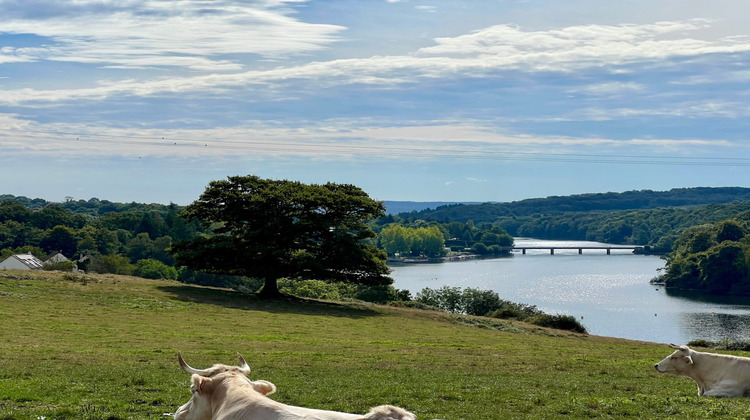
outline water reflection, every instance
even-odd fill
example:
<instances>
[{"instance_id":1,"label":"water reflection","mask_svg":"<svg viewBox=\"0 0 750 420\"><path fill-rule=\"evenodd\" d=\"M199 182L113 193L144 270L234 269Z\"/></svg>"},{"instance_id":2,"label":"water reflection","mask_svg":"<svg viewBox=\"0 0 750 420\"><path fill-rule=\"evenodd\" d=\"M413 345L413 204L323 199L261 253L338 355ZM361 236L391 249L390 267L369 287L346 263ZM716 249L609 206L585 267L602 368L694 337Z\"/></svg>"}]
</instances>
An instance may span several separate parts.
<instances>
[{"instance_id":1,"label":"water reflection","mask_svg":"<svg viewBox=\"0 0 750 420\"><path fill-rule=\"evenodd\" d=\"M750 340L750 297L711 295L693 291L665 289L666 295L674 299L685 302L692 307L698 305L704 310L700 312L693 311L681 313L679 319L681 329L688 331L692 337L715 341L730 340L728 341Z\"/></svg>"},{"instance_id":2,"label":"water reflection","mask_svg":"<svg viewBox=\"0 0 750 420\"><path fill-rule=\"evenodd\" d=\"M394 287L410 290L414 296L425 287L436 289L442 286L468 287L495 291L504 299L536 306L546 312L568 314L583 319L583 323L591 334L665 343L683 344L691 340L704 339L714 341L729 340L750 340L750 298L722 297L672 290L648 283L665 264L658 256L620 255L590 252L579 255L576 249L570 253L551 253L541 250L537 253L515 254L509 258L467 261L436 264L412 264L393 267ZM562 245L555 241L538 241L539 245L547 244ZM564 245L575 246L575 241Z\"/></svg>"},{"instance_id":3,"label":"water reflection","mask_svg":"<svg viewBox=\"0 0 750 420\"><path fill-rule=\"evenodd\" d=\"M745 341L750 340L750 331L747 326L750 326L750 315L744 314L712 313L686 313L682 315L680 320L682 328L692 331L694 335L712 341L720 341L724 340L733 341Z\"/></svg>"},{"instance_id":4,"label":"water reflection","mask_svg":"<svg viewBox=\"0 0 750 420\"><path fill-rule=\"evenodd\" d=\"M733 296L711 295L693 291L681 290L669 288L665 288L665 291L668 296L679 299L684 299L697 302L703 302L717 304L745 306L745 309L750 309L750 297L744 296Z\"/></svg>"}]
</instances>

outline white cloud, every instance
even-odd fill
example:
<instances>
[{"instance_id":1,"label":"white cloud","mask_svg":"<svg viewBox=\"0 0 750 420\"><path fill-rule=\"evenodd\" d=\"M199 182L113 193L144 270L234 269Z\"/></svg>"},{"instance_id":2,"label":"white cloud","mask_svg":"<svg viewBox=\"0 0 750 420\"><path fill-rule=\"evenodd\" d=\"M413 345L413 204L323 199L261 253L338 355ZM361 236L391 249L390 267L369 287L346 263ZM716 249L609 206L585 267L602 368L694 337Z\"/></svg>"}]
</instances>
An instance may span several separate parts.
<instances>
[{"instance_id":1,"label":"white cloud","mask_svg":"<svg viewBox=\"0 0 750 420\"><path fill-rule=\"evenodd\" d=\"M233 25L228 19L226 29L216 22L204 26L207 36L195 36L195 46L190 42L192 34L199 34L201 30L177 31L178 24L172 21L163 31L156 22L139 23L126 14L125 24L112 30L111 40L103 22L85 36L76 34L79 25L61 21L50 22L50 29L43 29L38 25L27 29L69 41L49 59L106 63L110 66L150 66L173 65L205 70L211 68L228 72L182 77L173 76L151 79L109 82L100 86L71 90L44 90L28 89L6 90L0 98L0 104L20 104L35 101L62 101L72 99L101 99L115 94L143 96L173 92L217 92L242 86L276 85L280 86L302 80L314 80L317 88L354 83L389 86L431 78L477 77L508 70L531 72L539 71L566 72L594 67L609 68L616 74L620 65L707 54L750 51L750 42L744 36L710 41L691 38L687 34L712 25L708 20L696 20L636 25L599 25L577 26L545 31L527 31L507 25L498 25L457 37L436 39L436 45L418 50L414 54L312 62L294 66L282 66L267 70L234 71L239 66L238 62L214 57L211 52L246 52L269 53L282 51L295 52L322 47L340 27L310 26L267 11L260 13L240 8L239 12L244 12L273 30L257 30L258 39L248 42L241 25ZM599 90L638 89L637 84L599 85ZM128 38L125 33L137 33L141 24L147 35ZM278 39L274 35L287 30L292 32ZM173 18L179 21L186 19L183 15ZM15 30L24 30L16 21Z\"/></svg>"},{"instance_id":2,"label":"white cloud","mask_svg":"<svg viewBox=\"0 0 750 420\"><path fill-rule=\"evenodd\" d=\"M336 40L343 27L333 25L305 23L288 16L289 11L278 7L290 1L271 1L251 2L220 0L209 2L194 0L132 0L128 1L74 1L71 7L57 6L62 12L58 15L35 16L30 10L12 12L12 4L0 1L0 14L4 15L0 33L17 34L32 34L49 39L48 46L30 51L22 56L26 60L45 60L93 63L116 68L173 67L204 71L238 71L243 67L238 60L222 58L226 54L256 54L268 57L277 57L320 50ZM41 7L38 1L28 1L28 8ZM0 52L0 61L9 57ZM69 13L76 10L80 13Z\"/></svg>"},{"instance_id":3,"label":"white cloud","mask_svg":"<svg viewBox=\"0 0 750 420\"><path fill-rule=\"evenodd\" d=\"M419 6L415 6L415 9L426 12L433 13L437 11L437 7L436 6L422 5L417 5Z\"/></svg>"},{"instance_id":4,"label":"white cloud","mask_svg":"<svg viewBox=\"0 0 750 420\"><path fill-rule=\"evenodd\" d=\"M586 86L573 88L568 90L569 93L581 93L593 96L606 96L637 92L643 91L646 88L641 84L633 82L609 82L605 83L597 83Z\"/></svg>"},{"instance_id":5,"label":"white cloud","mask_svg":"<svg viewBox=\"0 0 750 420\"><path fill-rule=\"evenodd\" d=\"M185 158L236 157L241 156L249 160L288 156L303 156L324 159L353 158L359 156L398 160L403 159L435 158L556 161L575 158L580 147L596 147L597 154L606 155L606 149L615 154L629 146L656 153L677 150L687 151L704 147L716 152L720 148L743 147L730 141L695 139L640 139L621 140L598 137L577 137L503 134L492 128L474 125L451 123L384 128L368 126L368 121L322 122L318 125L298 128L281 127L273 122L250 121L247 126L206 129L151 129L98 127L80 124L43 124L26 121L13 114L0 114L0 135L3 139L3 156L43 156L66 157L122 156L134 158L146 156ZM481 178L473 178L473 182L482 182ZM614 154L613 159L621 158Z\"/></svg>"}]
</instances>

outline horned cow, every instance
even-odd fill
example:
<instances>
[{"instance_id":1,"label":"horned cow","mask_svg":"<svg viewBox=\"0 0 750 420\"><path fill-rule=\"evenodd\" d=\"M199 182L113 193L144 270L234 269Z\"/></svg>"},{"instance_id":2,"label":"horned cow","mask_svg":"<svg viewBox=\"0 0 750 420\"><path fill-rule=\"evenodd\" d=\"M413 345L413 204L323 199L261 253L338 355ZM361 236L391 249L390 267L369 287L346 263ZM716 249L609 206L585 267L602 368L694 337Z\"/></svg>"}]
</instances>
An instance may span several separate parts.
<instances>
[{"instance_id":1,"label":"horned cow","mask_svg":"<svg viewBox=\"0 0 750 420\"><path fill-rule=\"evenodd\" d=\"M670 345L675 351L654 366L657 371L663 373L671 373L690 377L697 382L699 396L734 397L750 396L750 358L736 356L702 352L691 349L687 346Z\"/></svg>"},{"instance_id":2,"label":"horned cow","mask_svg":"<svg viewBox=\"0 0 750 420\"><path fill-rule=\"evenodd\" d=\"M192 398L178 409L174 415L174 420L352 420L417 420L415 415L398 407L387 405L375 407L365 415L346 413L287 405L266 397L277 389L272 383L265 381L252 381L247 376L250 372L250 368L240 354L240 366L231 366L218 364L206 369L195 369L186 364L180 354L179 361L184 371L191 374L191 386Z\"/></svg>"}]
</instances>

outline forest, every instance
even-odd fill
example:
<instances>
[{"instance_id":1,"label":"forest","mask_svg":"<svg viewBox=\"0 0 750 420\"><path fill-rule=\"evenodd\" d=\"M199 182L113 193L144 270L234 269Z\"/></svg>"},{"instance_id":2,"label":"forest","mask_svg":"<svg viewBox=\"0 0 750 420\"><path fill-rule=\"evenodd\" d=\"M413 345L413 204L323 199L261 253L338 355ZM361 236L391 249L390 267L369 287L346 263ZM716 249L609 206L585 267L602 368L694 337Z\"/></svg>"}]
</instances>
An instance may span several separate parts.
<instances>
[{"instance_id":1,"label":"forest","mask_svg":"<svg viewBox=\"0 0 750 420\"><path fill-rule=\"evenodd\" d=\"M389 256L437 258L451 251L487 255L503 254L502 248L513 245L513 237L531 237L545 239L588 240L618 244L648 245L650 251L667 254L677 250L671 260L671 284L676 284L678 269L689 259L686 253L679 251L689 240L684 237L696 231L696 226L709 226L750 211L750 200L741 201L750 191L742 188L694 188L672 190L662 193L650 191L597 194L529 200L503 205L505 210L490 217L488 212L476 220L470 218L496 205L485 204L443 206L435 210L389 215L368 221L368 225L378 235L373 244L386 251ZM30 252L41 258L56 251L75 261L77 268L100 273L133 274L151 278L170 278L192 283L234 285L245 281L230 276L208 275L176 266L170 249L174 243L210 233L200 223L181 217L184 207L173 204L118 203L94 198L87 200L67 200L59 203L0 194L0 260L15 253Z\"/></svg>"},{"instance_id":2,"label":"forest","mask_svg":"<svg viewBox=\"0 0 750 420\"><path fill-rule=\"evenodd\" d=\"M619 193L610 192L536 198L506 203L458 204L440 206L436 208L399 214L402 218L442 221L466 221L471 220L475 223L494 222L503 217L507 218L575 212L611 211L624 210L638 210L701 205L720 203L746 202L750 200L750 188L732 187L697 187L693 188L678 188L667 191L638 190Z\"/></svg>"},{"instance_id":3,"label":"forest","mask_svg":"<svg viewBox=\"0 0 750 420\"><path fill-rule=\"evenodd\" d=\"M528 200L506 204L454 205L418 212L402 213L396 217L404 223L419 221L471 221L478 224L490 224L500 227L513 237L529 237L554 240L585 240L618 244L647 245L653 253L669 253L675 241L682 232L691 226L723 220L750 209L750 188L727 188L702 188L674 189L667 192L635 191L620 193L591 194Z\"/></svg>"},{"instance_id":4,"label":"forest","mask_svg":"<svg viewBox=\"0 0 750 420\"><path fill-rule=\"evenodd\" d=\"M731 218L714 223L701 224L686 229L675 242L674 250L668 255L664 272L656 281L664 284L667 288L689 290L698 290L709 294L730 295L750 295L750 211L746 211Z\"/></svg>"}]
</instances>

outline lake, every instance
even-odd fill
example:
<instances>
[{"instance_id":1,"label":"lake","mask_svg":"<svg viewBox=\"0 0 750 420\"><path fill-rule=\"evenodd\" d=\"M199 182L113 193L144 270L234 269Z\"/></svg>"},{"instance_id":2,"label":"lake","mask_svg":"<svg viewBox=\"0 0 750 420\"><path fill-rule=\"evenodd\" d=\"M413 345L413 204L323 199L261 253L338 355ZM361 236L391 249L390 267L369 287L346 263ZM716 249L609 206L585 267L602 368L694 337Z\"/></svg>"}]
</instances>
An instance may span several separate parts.
<instances>
[{"instance_id":1,"label":"lake","mask_svg":"<svg viewBox=\"0 0 750 420\"><path fill-rule=\"evenodd\" d=\"M659 256L634 255L627 250L612 250L609 256L605 250L585 250L579 255L578 250L555 250L554 256L547 250L528 250L525 255L515 251L510 257L427 264L409 264L392 266L395 288L410 290L413 296L426 287L436 289L445 285L496 291L502 299L533 305L546 312L573 315L582 322L590 334L654 342L682 344L694 339L721 340L750 340L750 298L720 298L684 293L668 292L662 287L648 283L665 264ZM516 237L516 246L608 246L602 243L578 241L543 241Z\"/></svg>"}]
</instances>

